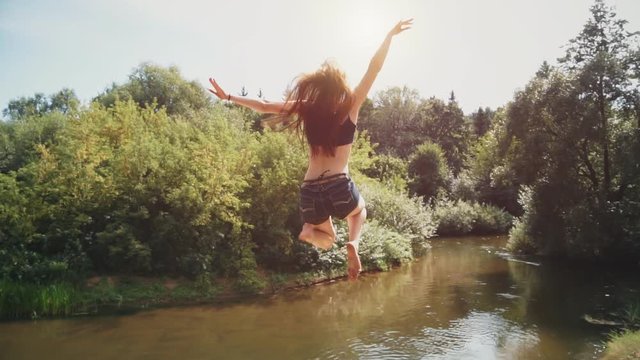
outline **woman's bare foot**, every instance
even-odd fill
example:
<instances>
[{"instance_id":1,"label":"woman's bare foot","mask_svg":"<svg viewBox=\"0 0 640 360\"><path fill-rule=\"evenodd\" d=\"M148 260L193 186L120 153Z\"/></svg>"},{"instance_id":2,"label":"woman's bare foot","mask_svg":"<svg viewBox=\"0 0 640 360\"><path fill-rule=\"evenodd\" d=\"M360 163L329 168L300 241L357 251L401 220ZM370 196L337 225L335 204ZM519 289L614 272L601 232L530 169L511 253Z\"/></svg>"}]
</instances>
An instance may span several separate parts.
<instances>
[{"instance_id":1,"label":"woman's bare foot","mask_svg":"<svg viewBox=\"0 0 640 360\"><path fill-rule=\"evenodd\" d=\"M324 250L329 250L333 245L334 241L328 236L315 236L317 231L313 230L304 230L299 234L299 239L309 243L316 247L320 248Z\"/></svg>"},{"instance_id":2,"label":"woman's bare foot","mask_svg":"<svg viewBox=\"0 0 640 360\"><path fill-rule=\"evenodd\" d=\"M356 280L362 268L360 259L358 254L358 250L359 240L354 240L356 241L351 241L346 243L347 253L348 277L352 280Z\"/></svg>"}]
</instances>

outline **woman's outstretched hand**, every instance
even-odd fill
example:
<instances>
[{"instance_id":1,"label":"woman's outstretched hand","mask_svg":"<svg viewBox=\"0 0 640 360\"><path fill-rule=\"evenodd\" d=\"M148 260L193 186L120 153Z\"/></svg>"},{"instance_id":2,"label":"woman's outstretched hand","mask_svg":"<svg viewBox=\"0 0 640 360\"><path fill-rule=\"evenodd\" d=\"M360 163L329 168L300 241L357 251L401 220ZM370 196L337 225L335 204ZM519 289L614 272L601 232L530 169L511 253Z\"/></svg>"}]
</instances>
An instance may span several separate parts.
<instances>
[{"instance_id":1,"label":"woman's outstretched hand","mask_svg":"<svg viewBox=\"0 0 640 360\"><path fill-rule=\"evenodd\" d=\"M406 30L410 29L413 24L413 18L409 19L400 21L389 31L388 35L390 36L394 36Z\"/></svg>"},{"instance_id":2,"label":"woman's outstretched hand","mask_svg":"<svg viewBox=\"0 0 640 360\"><path fill-rule=\"evenodd\" d=\"M226 100L228 99L228 95L217 83L213 78L209 78L210 83L213 87L213 89L208 89L208 91L212 93L218 97L219 99Z\"/></svg>"}]
</instances>

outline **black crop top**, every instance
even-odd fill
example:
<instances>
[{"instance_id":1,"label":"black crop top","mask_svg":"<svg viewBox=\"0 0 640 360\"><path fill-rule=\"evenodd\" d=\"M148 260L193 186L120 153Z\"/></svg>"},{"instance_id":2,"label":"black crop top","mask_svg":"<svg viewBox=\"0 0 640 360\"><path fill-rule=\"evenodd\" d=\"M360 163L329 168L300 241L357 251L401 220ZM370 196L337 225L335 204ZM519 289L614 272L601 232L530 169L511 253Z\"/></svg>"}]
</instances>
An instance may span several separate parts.
<instances>
[{"instance_id":1,"label":"black crop top","mask_svg":"<svg viewBox=\"0 0 640 360\"><path fill-rule=\"evenodd\" d=\"M356 126L351 120L348 116L347 119L339 126L337 135L336 144L338 146L351 144L353 143Z\"/></svg>"}]
</instances>

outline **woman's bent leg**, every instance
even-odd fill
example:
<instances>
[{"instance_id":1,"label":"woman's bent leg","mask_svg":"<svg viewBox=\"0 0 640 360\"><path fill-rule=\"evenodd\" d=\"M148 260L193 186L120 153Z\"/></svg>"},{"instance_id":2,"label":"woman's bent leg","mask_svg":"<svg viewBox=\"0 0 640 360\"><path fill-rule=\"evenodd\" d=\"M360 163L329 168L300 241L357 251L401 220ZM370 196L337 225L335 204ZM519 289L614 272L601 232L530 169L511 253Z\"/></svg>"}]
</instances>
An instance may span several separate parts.
<instances>
[{"instance_id":1,"label":"woman's bent leg","mask_svg":"<svg viewBox=\"0 0 640 360\"><path fill-rule=\"evenodd\" d=\"M359 244L361 234L363 225L366 219L366 212L365 203L362 197L361 197L358 204L358 207L351 212L346 218L349 230L349 241L347 244L347 251L348 273L350 279L357 279L358 275L361 270L361 262L358 254Z\"/></svg>"},{"instance_id":2,"label":"woman's bent leg","mask_svg":"<svg viewBox=\"0 0 640 360\"><path fill-rule=\"evenodd\" d=\"M301 233L299 235L299 239L309 243L319 248L326 250L330 249L335 241L336 234L331 217L322 223L317 225L308 223L304 223Z\"/></svg>"}]
</instances>

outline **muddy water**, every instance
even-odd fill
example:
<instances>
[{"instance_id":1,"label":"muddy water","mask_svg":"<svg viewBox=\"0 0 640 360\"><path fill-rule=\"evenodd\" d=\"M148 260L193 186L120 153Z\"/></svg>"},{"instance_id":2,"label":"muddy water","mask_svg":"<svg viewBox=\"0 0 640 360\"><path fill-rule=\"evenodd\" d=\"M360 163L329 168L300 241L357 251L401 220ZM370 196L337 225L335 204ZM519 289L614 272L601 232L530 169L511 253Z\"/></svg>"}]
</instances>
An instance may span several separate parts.
<instances>
[{"instance_id":1,"label":"muddy water","mask_svg":"<svg viewBox=\"0 0 640 360\"><path fill-rule=\"evenodd\" d=\"M433 240L433 250L425 257L411 264L386 273L364 275L358 282L341 281L283 293L270 297L219 306L202 306L158 309L127 315L0 323L0 359L323 359L596 359L611 328L587 323L583 318L586 313L596 318L621 305L623 297L638 295L640 280L628 272L516 260L508 257L502 249L505 237L477 238Z\"/></svg>"}]
</instances>

